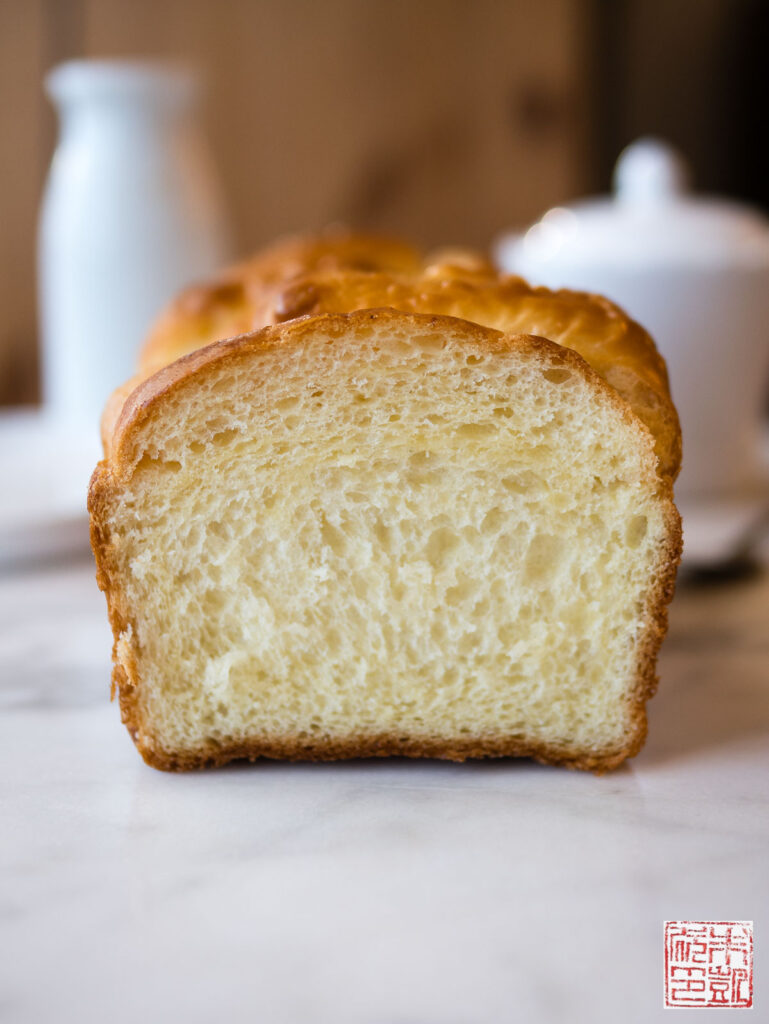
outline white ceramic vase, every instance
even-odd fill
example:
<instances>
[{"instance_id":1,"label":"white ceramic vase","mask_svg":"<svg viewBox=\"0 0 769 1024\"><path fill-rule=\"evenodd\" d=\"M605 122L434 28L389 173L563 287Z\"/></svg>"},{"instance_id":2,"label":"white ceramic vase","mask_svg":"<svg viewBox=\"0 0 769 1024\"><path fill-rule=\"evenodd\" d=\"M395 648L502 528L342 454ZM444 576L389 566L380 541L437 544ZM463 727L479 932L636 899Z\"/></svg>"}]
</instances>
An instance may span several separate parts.
<instances>
[{"instance_id":1,"label":"white ceramic vase","mask_svg":"<svg viewBox=\"0 0 769 1024\"><path fill-rule=\"evenodd\" d=\"M157 313L180 287L217 269L230 255L229 239L217 177L196 119L197 82L191 72L161 64L125 62L79 61L58 66L46 79L46 88L60 115L60 137L45 190L39 229L39 298L42 339L44 403L50 415L60 426L94 431L107 395L134 372L136 351Z\"/></svg>"}]
</instances>

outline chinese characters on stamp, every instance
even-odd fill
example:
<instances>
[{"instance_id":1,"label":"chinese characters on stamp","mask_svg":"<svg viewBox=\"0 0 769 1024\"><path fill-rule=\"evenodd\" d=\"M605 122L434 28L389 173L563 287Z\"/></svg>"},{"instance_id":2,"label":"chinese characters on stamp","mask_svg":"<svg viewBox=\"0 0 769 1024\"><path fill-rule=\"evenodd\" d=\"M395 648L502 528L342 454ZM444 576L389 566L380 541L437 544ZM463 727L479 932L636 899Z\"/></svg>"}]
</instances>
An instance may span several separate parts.
<instances>
[{"instance_id":1,"label":"chinese characters on stamp","mask_svg":"<svg viewBox=\"0 0 769 1024\"><path fill-rule=\"evenodd\" d=\"M751 1007L753 994L753 921L666 921L665 926L665 1007Z\"/></svg>"}]
</instances>

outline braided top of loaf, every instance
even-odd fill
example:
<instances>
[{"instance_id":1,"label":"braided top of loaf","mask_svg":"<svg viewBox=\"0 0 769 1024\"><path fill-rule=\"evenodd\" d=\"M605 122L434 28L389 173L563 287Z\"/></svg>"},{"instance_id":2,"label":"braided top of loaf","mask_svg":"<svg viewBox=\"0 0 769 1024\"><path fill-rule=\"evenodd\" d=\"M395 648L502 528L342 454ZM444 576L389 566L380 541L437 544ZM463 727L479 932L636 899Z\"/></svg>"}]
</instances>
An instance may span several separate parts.
<instances>
[{"instance_id":1,"label":"braided top of loaf","mask_svg":"<svg viewBox=\"0 0 769 1024\"><path fill-rule=\"evenodd\" d=\"M430 313L459 318L507 333L538 335L577 352L627 403L653 436L661 477L673 480L681 465L681 434L677 415L671 399L665 364L648 333L612 302L600 296L580 292L532 287L520 278L499 274L483 256L462 248L425 255L405 243L334 230L317 236L284 239L211 281L183 292L161 317L141 352L138 376L116 394L105 414L104 428L106 444L124 399L137 383L174 360L212 342L308 315L351 312L362 309L389 308L410 313Z\"/></svg>"}]
</instances>

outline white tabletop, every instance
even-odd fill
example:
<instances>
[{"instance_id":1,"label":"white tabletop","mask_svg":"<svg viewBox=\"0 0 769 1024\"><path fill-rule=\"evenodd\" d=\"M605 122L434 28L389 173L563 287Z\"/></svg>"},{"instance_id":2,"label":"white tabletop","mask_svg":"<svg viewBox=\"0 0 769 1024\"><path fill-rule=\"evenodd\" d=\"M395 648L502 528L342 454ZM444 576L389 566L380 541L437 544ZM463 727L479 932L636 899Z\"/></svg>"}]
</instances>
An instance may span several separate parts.
<instances>
[{"instance_id":1,"label":"white tabletop","mask_svg":"<svg viewBox=\"0 0 769 1024\"><path fill-rule=\"evenodd\" d=\"M769 888L769 577L718 588L679 591L661 664L661 689L651 705L650 742L630 765L603 777L512 761L458 765L401 761L314 765L266 763L186 775L162 774L143 765L108 698L110 634L90 564L0 576L0 803L2 807L0 1020L13 1024L156 1022L282 1024L502 1024L509 1021L646 1024L670 1019L662 1008L662 933L664 919L754 919L756 931L756 1020L767 1019Z\"/></svg>"}]
</instances>

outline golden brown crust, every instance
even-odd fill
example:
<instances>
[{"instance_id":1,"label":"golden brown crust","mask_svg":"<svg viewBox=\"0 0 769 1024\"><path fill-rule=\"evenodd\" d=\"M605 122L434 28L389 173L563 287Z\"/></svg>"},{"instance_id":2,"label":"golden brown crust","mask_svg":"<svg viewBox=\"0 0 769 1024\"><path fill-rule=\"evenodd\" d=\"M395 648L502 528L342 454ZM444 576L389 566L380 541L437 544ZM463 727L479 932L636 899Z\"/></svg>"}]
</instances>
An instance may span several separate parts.
<instances>
[{"instance_id":1,"label":"golden brown crust","mask_svg":"<svg viewBox=\"0 0 769 1024\"><path fill-rule=\"evenodd\" d=\"M361 235L340 227L333 227L315 236L292 236L281 239L243 262L225 270L212 281L192 286L180 294L158 320L140 352L139 371L144 377L177 358L209 343L253 331L269 324L267 297L296 276L309 272L327 272L340 270L414 272L421 266L421 255L414 247L399 240Z\"/></svg>"},{"instance_id":2,"label":"golden brown crust","mask_svg":"<svg viewBox=\"0 0 769 1024\"><path fill-rule=\"evenodd\" d=\"M196 750L168 751L155 741L141 702L141 681L135 656L124 649L118 659L118 646L137 631L122 591L118 567L114 560L109 533L110 511L139 456L135 444L147 422L158 412L166 398L198 384L225 360L234 370L240 360L248 360L255 354L298 343L321 328L331 338L365 321L388 322L402 326L404 319L434 327L456 327L456 319L382 309L305 317L197 350L144 381L128 398L117 421L108 457L98 465L90 485L88 505L91 518L91 539L97 565L97 584L105 591L114 638L113 690L119 691L121 715L145 761L157 769L182 770L222 764L235 759L280 758L294 760L321 760L382 756L433 757L454 760L481 757L527 756L543 762L604 772L639 752L646 736L646 702L656 690L655 660L667 627L667 606L672 598L681 550L680 518L673 502L671 482L652 473L645 482L658 492L668 520L668 536L647 601L644 634L639 644L636 683L630 698L630 727L621 750L588 751L489 737L455 739L450 742L428 738L408 739L386 734L311 742L283 736L221 745L211 743ZM624 420L637 431L639 446L649 446L648 432L617 393L579 355L544 338L506 335L462 320L462 326L469 340L490 352L508 351L517 346L546 352L548 356L578 372L611 403Z\"/></svg>"},{"instance_id":3,"label":"golden brown crust","mask_svg":"<svg viewBox=\"0 0 769 1024\"><path fill-rule=\"evenodd\" d=\"M677 414L671 398L665 364L648 333L605 297L583 293L532 287L520 278L500 275L479 255L462 249L424 257L408 246L344 233L313 238L297 238L282 242L228 272L213 284L186 291L162 318L142 351L139 374L145 376L207 343L307 315L387 307L405 312L432 313L460 318L508 333L528 333L548 338L579 353L625 400L654 435L661 474L675 480L681 464L681 434ZM108 444L109 420L104 424ZM113 400L119 404L125 391Z\"/></svg>"}]
</instances>

